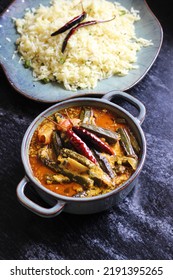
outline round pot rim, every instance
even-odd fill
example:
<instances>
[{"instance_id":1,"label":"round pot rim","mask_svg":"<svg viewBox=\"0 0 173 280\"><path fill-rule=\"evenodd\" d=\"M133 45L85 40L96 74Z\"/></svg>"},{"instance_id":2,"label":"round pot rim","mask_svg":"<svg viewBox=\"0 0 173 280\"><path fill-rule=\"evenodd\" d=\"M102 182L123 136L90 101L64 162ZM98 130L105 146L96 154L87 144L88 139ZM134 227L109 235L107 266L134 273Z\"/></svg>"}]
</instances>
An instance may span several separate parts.
<instances>
[{"instance_id":1,"label":"round pot rim","mask_svg":"<svg viewBox=\"0 0 173 280\"><path fill-rule=\"evenodd\" d=\"M144 164L146 156L146 141L145 136L140 124L139 120L126 110L120 106L110 101L104 99L83 97L81 98L75 98L66 100L55 104L40 113L31 123L26 131L22 141L21 150L21 155L22 161L26 175L30 182L32 184L36 186L43 191L58 201L62 201L67 203L70 202L83 202L83 203L91 201L100 200L114 195L122 190L135 180L135 179L140 173ZM45 115L47 116L51 115L54 110L63 105L70 104L76 102L89 102L93 103L96 102L103 103L108 105L121 111L131 119L136 126L140 134L142 141L142 153L139 164L138 164L137 168L130 178L124 183L115 189L107 193L91 197L80 198L74 197L70 197L58 194L48 189L41 184L32 173L32 170L29 162L28 155L27 144L30 138L31 141L31 133L33 129L37 122L42 121Z\"/></svg>"}]
</instances>

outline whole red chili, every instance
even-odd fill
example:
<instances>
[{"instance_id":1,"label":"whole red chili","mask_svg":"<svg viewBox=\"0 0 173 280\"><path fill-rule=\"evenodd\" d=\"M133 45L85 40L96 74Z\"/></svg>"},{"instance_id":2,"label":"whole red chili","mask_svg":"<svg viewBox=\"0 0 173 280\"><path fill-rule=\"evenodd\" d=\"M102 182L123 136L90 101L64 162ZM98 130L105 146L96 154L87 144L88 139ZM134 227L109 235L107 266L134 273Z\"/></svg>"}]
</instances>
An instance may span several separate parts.
<instances>
[{"instance_id":1,"label":"whole red chili","mask_svg":"<svg viewBox=\"0 0 173 280\"><path fill-rule=\"evenodd\" d=\"M84 128L75 126L76 127L73 127L74 132L79 136L85 141L85 140L89 142L94 146L94 148L98 149L100 151L107 153L111 155L114 155L114 151L112 149L108 144L104 142L98 137L94 134L85 129Z\"/></svg>"},{"instance_id":2,"label":"whole red chili","mask_svg":"<svg viewBox=\"0 0 173 280\"><path fill-rule=\"evenodd\" d=\"M87 145L82 140L77 134L76 136L76 133L71 130L68 130L65 132L67 137L68 137L69 141L76 151L78 152L93 162L93 163L98 164L96 159Z\"/></svg>"},{"instance_id":3,"label":"whole red chili","mask_svg":"<svg viewBox=\"0 0 173 280\"><path fill-rule=\"evenodd\" d=\"M86 18L87 14L84 10L82 13L82 14L79 15L74 18L68 22L63 26L59 29L51 34L51 36L55 36L64 32L72 27L77 24L84 20Z\"/></svg>"},{"instance_id":4,"label":"whole red chili","mask_svg":"<svg viewBox=\"0 0 173 280\"><path fill-rule=\"evenodd\" d=\"M94 20L88 21L81 23L80 23L76 26L71 29L65 38L63 42L62 48L61 50L63 54L67 45L68 41L73 34L80 28L91 25L95 25L95 24L108 22L113 20L114 19L116 18L114 16L112 19L106 20Z\"/></svg>"}]
</instances>

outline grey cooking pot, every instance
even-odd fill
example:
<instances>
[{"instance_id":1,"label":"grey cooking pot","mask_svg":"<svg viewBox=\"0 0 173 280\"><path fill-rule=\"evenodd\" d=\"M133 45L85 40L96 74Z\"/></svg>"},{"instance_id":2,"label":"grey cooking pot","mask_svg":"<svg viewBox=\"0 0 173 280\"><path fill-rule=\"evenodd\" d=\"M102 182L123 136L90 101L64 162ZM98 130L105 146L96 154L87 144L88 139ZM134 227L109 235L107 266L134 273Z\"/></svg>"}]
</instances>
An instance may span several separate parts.
<instances>
[{"instance_id":1,"label":"grey cooking pot","mask_svg":"<svg viewBox=\"0 0 173 280\"><path fill-rule=\"evenodd\" d=\"M137 99L126 93L118 91L112 91L104 95L101 99L95 98L76 98L61 102L52 106L43 112L31 123L24 136L21 149L21 156L26 175L17 186L17 196L22 205L37 214L43 217L53 217L57 215L62 211L75 214L89 214L103 211L122 201L122 199L126 197L136 184L144 163L146 155L146 141L141 125L145 117L145 113L146 111L144 105ZM104 108L126 119L127 122L135 136L140 146L140 150L139 163L137 169L127 181L116 189L108 193L89 198L79 198L62 196L49 190L43 186L41 184L34 176L30 166L28 153L30 142L34 132L38 126L43 120L45 116L49 116L57 111L72 106L95 106L100 108ZM37 204L27 197L25 193L28 183L31 183L42 198L44 200L50 205L50 208L45 208ZM117 97L125 100L137 108L139 113L137 117L132 116L129 112L118 105L114 104Z\"/></svg>"}]
</instances>

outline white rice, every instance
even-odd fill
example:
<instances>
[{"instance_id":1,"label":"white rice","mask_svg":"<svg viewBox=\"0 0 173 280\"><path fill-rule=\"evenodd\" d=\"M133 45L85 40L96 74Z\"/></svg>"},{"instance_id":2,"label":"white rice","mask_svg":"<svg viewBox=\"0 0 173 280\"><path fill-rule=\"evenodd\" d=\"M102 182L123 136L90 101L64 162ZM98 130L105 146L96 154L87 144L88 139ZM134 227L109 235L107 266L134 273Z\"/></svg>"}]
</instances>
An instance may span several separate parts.
<instances>
[{"instance_id":1,"label":"white rice","mask_svg":"<svg viewBox=\"0 0 173 280\"><path fill-rule=\"evenodd\" d=\"M64 84L65 88L69 90L85 89L86 88L90 89L97 86L98 81L109 77L115 75L123 76L128 74L129 70L136 68L137 58L137 53L143 47L149 46L152 42L141 38L137 38L135 32L135 22L140 20L139 13L132 8L129 12L117 2L113 3L105 0L82 0L84 8L88 15L84 21L95 20L107 20L116 16L114 20L106 23L101 23L94 25L81 28L76 33L72 35L68 42L64 53L61 52L62 44L65 37L69 31L67 31L54 37L50 34L57 30L73 18L82 13L82 9L79 0L70 1L68 0L53 0L50 6L45 6L41 5L36 9L27 10L24 18L15 20L17 30L20 36L17 40L18 50L21 55L23 60L29 62L33 71L34 77L39 80L56 81Z\"/></svg>"}]
</instances>

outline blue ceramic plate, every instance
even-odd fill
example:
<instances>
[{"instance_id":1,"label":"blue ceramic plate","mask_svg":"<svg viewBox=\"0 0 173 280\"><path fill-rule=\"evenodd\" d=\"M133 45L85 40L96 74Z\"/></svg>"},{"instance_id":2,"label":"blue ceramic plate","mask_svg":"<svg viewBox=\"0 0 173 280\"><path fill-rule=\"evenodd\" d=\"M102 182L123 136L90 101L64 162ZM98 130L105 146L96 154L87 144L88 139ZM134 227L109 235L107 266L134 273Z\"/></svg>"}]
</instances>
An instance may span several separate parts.
<instances>
[{"instance_id":1,"label":"blue ceramic plate","mask_svg":"<svg viewBox=\"0 0 173 280\"><path fill-rule=\"evenodd\" d=\"M141 20L135 23L137 37L141 37L152 41L154 44L146 48L142 48L138 54L138 61L139 69L131 70L127 76L121 77L116 76L100 81L95 89L91 90L79 90L76 92L69 91L67 90L57 83L51 83L45 84L33 81L32 71L24 68L23 64L19 62L19 55L17 55L13 58L14 51L16 50L15 41L19 36L16 31L12 18L12 17L19 18L24 17L25 8L38 7L41 2L44 5L49 5L50 0L15 0L2 15L0 18L0 32L1 36L0 43L0 62L10 83L18 92L31 99L41 102L53 103L74 97L87 95L91 93L102 95L111 90L117 90L124 91L132 87L140 81L148 71L154 62L160 50L163 38L162 28L160 24L149 8L145 0L118 0L118 2L128 9L133 8L140 11Z\"/></svg>"}]
</instances>

